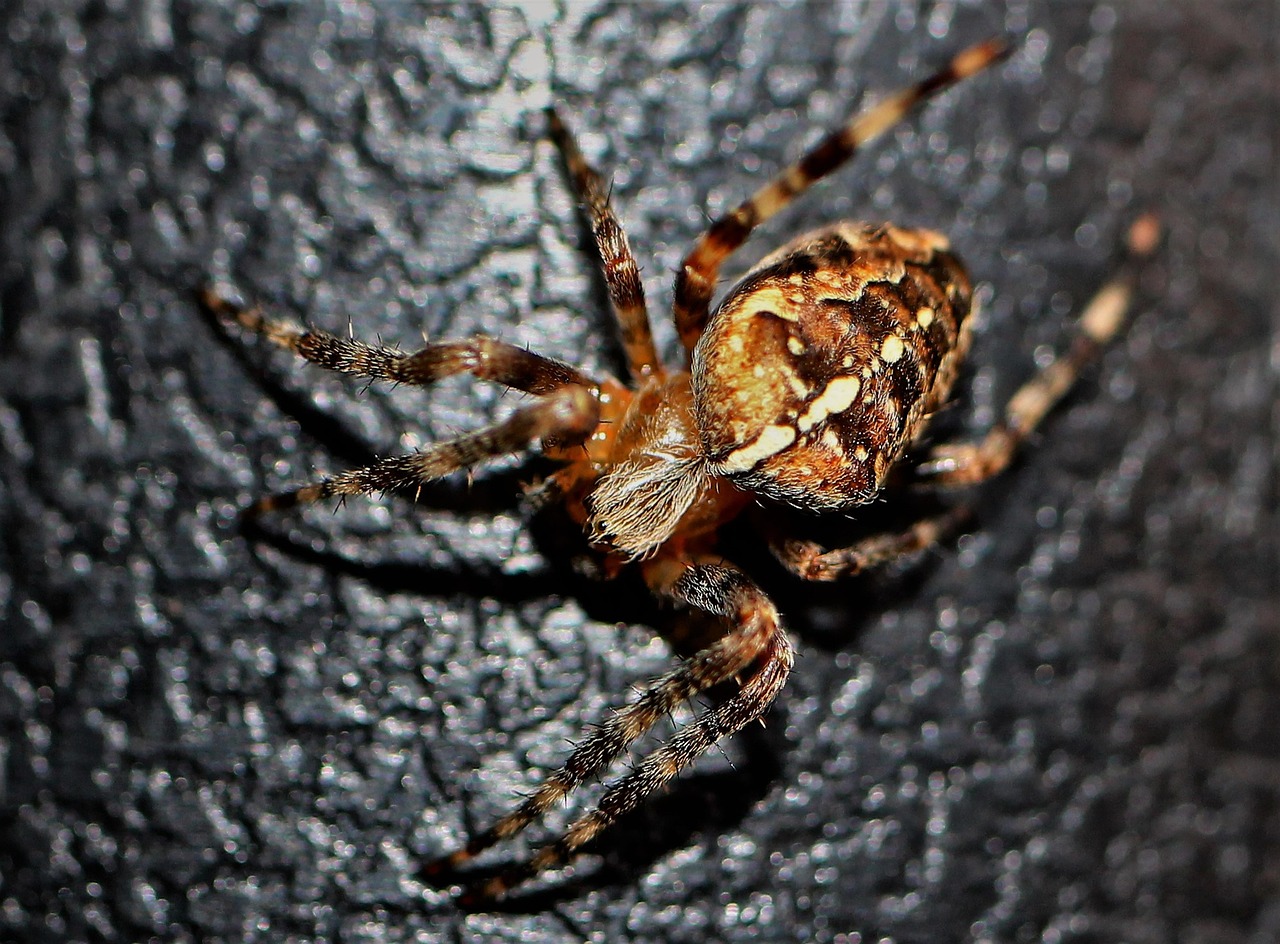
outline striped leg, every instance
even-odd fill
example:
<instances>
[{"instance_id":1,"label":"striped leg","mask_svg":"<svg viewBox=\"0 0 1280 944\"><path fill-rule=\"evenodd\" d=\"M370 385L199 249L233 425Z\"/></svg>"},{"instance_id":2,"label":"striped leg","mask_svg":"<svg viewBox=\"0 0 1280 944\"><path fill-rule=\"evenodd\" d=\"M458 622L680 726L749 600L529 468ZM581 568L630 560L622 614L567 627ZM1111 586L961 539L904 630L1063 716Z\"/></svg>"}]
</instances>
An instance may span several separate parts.
<instances>
[{"instance_id":1,"label":"striped leg","mask_svg":"<svg viewBox=\"0 0 1280 944\"><path fill-rule=\"evenodd\" d=\"M1048 365L1016 392L1006 406L1004 418L980 442L941 444L930 451L928 457L916 470L917 475L930 484L949 486L975 484L997 475L1009 465L1019 446L1038 426L1047 414L1071 388L1083 368L1097 357L1103 346L1111 341L1124 323L1131 299L1137 262L1151 253L1159 241L1160 227L1154 215L1143 215L1131 226L1128 238L1128 259L1118 275L1100 289L1087 305L1080 319L1080 333L1065 354Z\"/></svg>"},{"instance_id":2,"label":"striped leg","mask_svg":"<svg viewBox=\"0 0 1280 944\"><path fill-rule=\"evenodd\" d=\"M644 759L634 771L608 787L596 810L579 819L559 839L538 851L530 860L476 886L463 900L472 902L496 897L533 875L571 860L580 848L666 783L714 744L762 716L781 689L793 662L793 652L771 600L739 570L722 563L693 563L659 558L645 564L645 579L659 596L691 605L731 621L734 630L648 688L635 702L615 714L585 738L562 768L549 776L540 788L518 808L459 851L424 867L429 880L450 873L502 839L515 835L586 780L598 776L624 754L629 745L680 704L699 693L759 666L737 694L689 723L670 740Z\"/></svg>"},{"instance_id":3,"label":"striped leg","mask_svg":"<svg viewBox=\"0 0 1280 944\"><path fill-rule=\"evenodd\" d=\"M704 232L684 260L676 280L674 310L676 326L685 349L691 353L708 319L710 303L724 260L744 243L754 228L770 218L816 182L835 170L866 144L904 117L912 108L941 91L1003 59L1011 50L1002 40L989 40L958 53L944 69L916 84L898 92L833 131L815 147L731 212L717 220Z\"/></svg>"},{"instance_id":4,"label":"striped leg","mask_svg":"<svg viewBox=\"0 0 1280 944\"><path fill-rule=\"evenodd\" d=\"M200 299L205 308L224 322L234 323L324 368L367 378L423 386L463 372L533 394L543 394L571 385L594 388L596 382L568 365L482 335L462 341L429 344L419 352L409 353L344 338L322 331L305 329L264 316L258 307L242 308L216 294L212 289L204 289Z\"/></svg>"},{"instance_id":5,"label":"striped leg","mask_svg":"<svg viewBox=\"0 0 1280 944\"><path fill-rule=\"evenodd\" d=\"M825 550L815 542L770 535L770 546L776 558L790 571L805 580L825 582L853 575L929 548L953 533L968 516L968 509L960 508L943 515L917 521L901 533L875 534L849 547Z\"/></svg>"},{"instance_id":6,"label":"striped leg","mask_svg":"<svg viewBox=\"0 0 1280 944\"><path fill-rule=\"evenodd\" d=\"M613 307L632 378L637 384L661 369L661 365L654 345L639 271L625 234L609 203L608 193L598 173L587 163L569 130L553 108L547 108L546 113L551 137L561 152L577 194L589 216L609 296Z\"/></svg>"},{"instance_id":7,"label":"striped leg","mask_svg":"<svg viewBox=\"0 0 1280 944\"><path fill-rule=\"evenodd\" d=\"M582 386L570 386L556 391L520 409L504 421L479 431L402 456L389 457L362 468L354 469L292 491L266 497L249 506L248 513L253 515L282 510L332 497L376 493L413 487L496 457L523 449L536 440L552 440L558 447L583 442L596 427L599 417L599 404L592 392Z\"/></svg>"}]
</instances>

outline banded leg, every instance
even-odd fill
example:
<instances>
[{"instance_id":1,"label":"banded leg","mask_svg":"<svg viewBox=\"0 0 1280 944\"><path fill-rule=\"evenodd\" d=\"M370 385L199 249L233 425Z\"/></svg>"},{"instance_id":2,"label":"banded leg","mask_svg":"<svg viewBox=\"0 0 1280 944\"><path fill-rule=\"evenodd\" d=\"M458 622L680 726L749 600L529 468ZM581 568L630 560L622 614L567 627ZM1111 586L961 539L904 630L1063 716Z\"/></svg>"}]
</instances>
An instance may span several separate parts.
<instances>
[{"instance_id":1,"label":"banded leg","mask_svg":"<svg viewBox=\"0 0 1280 944\"><path fill-rule=\"evenodd\" d=\"M546 110L550 136L562 154L576 193L588 213L608 292L618 325L632 378L637 384L662 369L653 340L639 271L624 231L609 202L608 193L598 173L584 158L571 133L553 107Z\"/></svg>"},{"instance_id":2,"label":"banded leg","mask_svg":"<svg viewBox=\"0 0 1280 944\"><path fill-rule=\"evenodd\" d=\"M859 114L824 138L820 143L731 212L714 222L700 237L682 263L675 285L674 317L681 342L691 353L705 325L722 262L746 241L753 229L773 216L813 184L838 168L861 148L904 117L914 107L948 87L991 66L1009 54L1010 46L995 38L969 48L956 55L944 69Z\"/></svg>"},{"instance_id":3,"label":"banded leg","mask_svg":"<svg viewBox=\"0 0 1280 944\"><path fill-rule=\"evenodd\" d=\"M1011 462L1019 446L1069 390L1085 366L1097 358L1102 348L1113 339L1124 323L1130 305L1137 262L1153 251L1159 239L1160 228L1155 216L1147 214L1141 217L1131 226L1127 240L1128 258L1117 276L1101 288L1086 306L1080 318L1080 331L1066 353L1044 368L1013 395L1006 407L1004 417L980 442L942 444L930 450L928 457L915 471L927 483L942 486L966 485L981 482L1003 471Z\"/></svg>"},{"instance_id":4,"label":"banded leg","mask_svg":"<svg viewBox=\"0 0 1280 944\"><path fill-rule=\"evenodd\" d=\"M597 425L600 405L591 391L582 386L570 386L555 391L517 411L504 421L473 433L431 446L407 455L388 457L368 466L347 471L295 490L263 498L251 505L247 513L254 515L283 510L333 497L384 492L420 485L496 457L519 451L539 439L561 446L584 441Z\"/></svg>"},{"instance_id":5,"label":"banded leg","mask_svg":"<svg viewBox=\"0 0 1280 944\"><path fill-rule=\"evenodd\" d=\"M758 666L743 688L735 695L694 720L646 758L632 773L609 786L596 809L574 823L561 838L539 850L530 860L478 885L466 901L497 897L534 874L569 861L581 847L663 785L715 743L763 715L780 690L790 670L794 655L771 600L740 571L728 565L657 559L645 565L645 578L658 595L685 603L731 621L733 630L648 688L639 698L593 731L576 749L567 762L518 808L458 852L428 865L424 872L431 879L463 866L481 851L517 833L586 780L600 775L626 751L627 747L688 698Z\"/></svg>"},{"instance_id":6,"label":"banded leg","mask_svg":"<svg viewBox=\"0 0 1280 944\"><path fill-rule=\"evenodd\" d=\"M373 379L423 386L463 372L533 394L544 394L568 386L596 387L598 383L566 364L479 334L464 341L433 343L416 352L408 353L294 325L266 317L258 307L242 308L216 294L211 288L201 292L201 304L215 316L261 336L323 368Z\"/></svg>"},{"instance_id":7,"label":"banded leg","mask_svg":"<svg viewBox=\"0 0 1280 944\"><path fill-rule=\"evenodd\" d=\"M919 520L900 533L875 534L846 548L825 550L815 542L785 537L779 534L769 534L770 547L778 561L791 572L805 580L827 582L890 563L901 557L919 552L935 545L954 532L969 516L968 509L960 508L939 516Z\"/></svg>"}]
</instances>

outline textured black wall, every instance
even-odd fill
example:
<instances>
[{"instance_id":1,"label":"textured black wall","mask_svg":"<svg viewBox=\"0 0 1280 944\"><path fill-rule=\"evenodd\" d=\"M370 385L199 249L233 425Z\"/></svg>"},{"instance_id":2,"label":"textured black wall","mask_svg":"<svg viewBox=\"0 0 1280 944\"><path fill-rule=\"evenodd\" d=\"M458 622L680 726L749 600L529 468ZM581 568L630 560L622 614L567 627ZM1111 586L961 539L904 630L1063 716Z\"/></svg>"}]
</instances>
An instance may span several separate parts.
<instances>
[{"instance_id":1,"label":"textured black wall","mask_svg":"<svg viewBox=\"0 0 1280 944\"><path fill-rule=\"evenodd\" d=\"M1276 265L1277 6L1267 2L551 5L130 3L8 0L0 17L0 935L14 941L1000 941L1261 942L1280 938L1280 666ZM1014 61L945 97L753 239L742 264L794 231L841 217L887 218L946 230L992 294L953 428L979 432L1036 361L1069 338L1071 314L1103 279L1125 224L1143 207L1163 214L1167 242L1146 273L1134 322L1010 474L976 494L975 530L907 575L814 590L758 566L796 633L802 658L767 727L733 741L600 844L599 853L490 913L468 915L412 882L416 863L490 821L563 755L569 739L671 658L648 627L663 620L632 581L602 588L574 575L554 521L527 529L516 498L531 465L432 490L419 507L398 499L279 519L262 542L244 539L235 514L253 495L483 422L515 399L458 381L430 392L358 390L265 351L228 344L192 306L192 291L209 277L324 326L402 342L485 330L598 370L617 365L599 285L539 109L558 101L610 177L668 347L669 275L707 215L732 205L862 96L916 78L962 45L1005 30L1020 38Z\"/></svg>"}]
</instances>

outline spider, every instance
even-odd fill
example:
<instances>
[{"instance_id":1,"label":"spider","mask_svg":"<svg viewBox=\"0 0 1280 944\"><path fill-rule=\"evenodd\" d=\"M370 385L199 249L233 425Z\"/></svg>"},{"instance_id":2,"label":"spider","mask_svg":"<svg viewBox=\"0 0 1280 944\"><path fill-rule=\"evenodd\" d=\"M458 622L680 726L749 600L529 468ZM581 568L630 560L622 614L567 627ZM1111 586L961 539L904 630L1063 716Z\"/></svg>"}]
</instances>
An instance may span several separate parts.
<instances>
[{"instance_id":1,"label":"spider","mask_svg":"<svg viewBox=\"0 0 1280 944\"><path fill-rule=\"evenodd\" d=\"M788 679L795 653L773 602L748 575L717 553L717 531L749 506L791 505L817 512L850 512L908 473L919 484L947 486L974 484L997 474L1124 319L1133 280L1127 267L1087 305L1074 346L1014 394L1001 421L980 442L922 446L930 416L945 405L971 340L972 291L967 273L941 233L886 224L836 223L794 239L753 267L712 312L710 304L722 265L751 232L926 99L1006 58L1009 45L995 38L959 52L944 69L855 116L700 235L677 272L672 312L685 357L678 368L663 364L654 346L638 267L603 183L554 109L547 110L548 128L589 219L630 373L630 383L596 376L488 336L438 343L407 353L277 321L205 289L201 301L211 313L325 368L379 381L424 385L463 373L533 395L508 418L475 432L258 500L246 511L257 516L331 498L407 489L539 443L545 455L564 464L536 489L542 499L560 499L601 556L606 577L633 563L656 597L721 618L723 635L657 680L591 731L529 797L462 848L423 867L428 882L459 875L478 854L519 833L587 780L600 777L664 716L713 686L736 680L737 690L687 723L605 791L597 806L525 861L471 883L462 898L471 902L499 897L537 873L566 864L589 842L715 744L763 716ZM916 521L900 533L874 535L845 548L829 549L766 526L764 536L781 564L804 579L827 581L912 554L938 542L959 520L954 513ZM1132 254L1150 251L1153 222L1131 231ZM908 460L913 445L926 451Z\"/></svg>"}]
</instances>

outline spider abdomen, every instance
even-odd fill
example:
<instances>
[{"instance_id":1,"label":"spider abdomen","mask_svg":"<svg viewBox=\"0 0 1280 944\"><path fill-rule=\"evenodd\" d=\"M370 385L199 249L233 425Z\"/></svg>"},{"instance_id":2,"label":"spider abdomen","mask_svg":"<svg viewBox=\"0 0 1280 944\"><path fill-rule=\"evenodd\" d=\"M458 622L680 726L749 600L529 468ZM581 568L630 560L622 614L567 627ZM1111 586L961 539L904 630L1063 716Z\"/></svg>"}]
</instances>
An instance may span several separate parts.
<instances>
[{"instance_id":1,"label":"spider abdomen","mask_svg":"<svg viewBox=\"0 0 1280 944\"><path fill-rule=\"evenodd\" d=\"M697 425L709 471L757 494L817 510L843 509L869 501L932 412L946 400L967 345L971 287L963 266L948 250L946 238L932 231L843 223L802 236L761 262L732 290L712 316L694 352L692 370Z\"/></svg>"}]
</instances>

